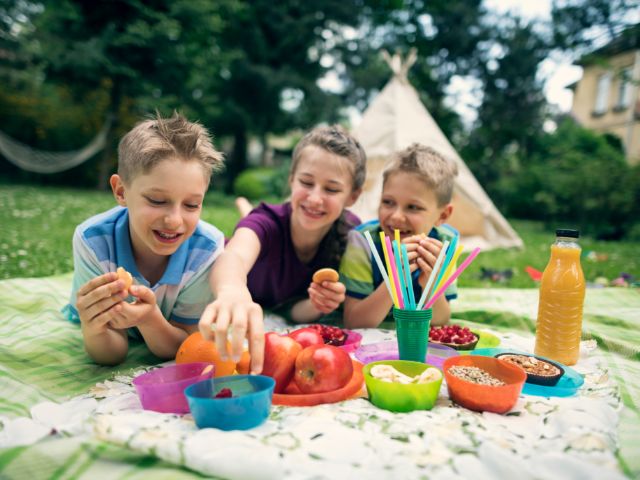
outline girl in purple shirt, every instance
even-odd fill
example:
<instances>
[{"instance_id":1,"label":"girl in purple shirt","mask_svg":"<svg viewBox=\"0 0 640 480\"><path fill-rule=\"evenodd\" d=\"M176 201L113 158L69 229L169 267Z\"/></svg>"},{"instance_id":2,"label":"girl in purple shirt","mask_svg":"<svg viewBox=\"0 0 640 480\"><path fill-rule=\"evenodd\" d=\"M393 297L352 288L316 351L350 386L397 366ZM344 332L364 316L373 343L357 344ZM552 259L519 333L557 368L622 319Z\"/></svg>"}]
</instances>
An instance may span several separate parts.
<instances>
[{"instance_id":1,"label":"girl in purple shirt","mask_svg":"<svg viewBox=\"0 0 640 480\"><path fill-rule=\"evenodd\" d=\"M337 268L345 247L348 230L359 223L358 218L344 210L353 205L360 194L366 173L366 155L359 143L339 126L317 127L303 137L294 149L289 178L291 193L290 201L280 205L261 205L240 221L233 236L212 268L210 279L215 301L206 308L199 322L200 331L205 338L213 339L213 328L218 351L229 353L226 346L227 332L231 325L231 358L240 360L244 338L248 337L251 356L251 373L259 373L262 369L264 346L262 307L257 303L269 308L297 297L305 296L291 307L291 320L302 323L312 322L336 309L345 299L345 286L339 282L325 282L321 285L311 282L313 271L323 267Z\"/></svg>"}]
</instances>

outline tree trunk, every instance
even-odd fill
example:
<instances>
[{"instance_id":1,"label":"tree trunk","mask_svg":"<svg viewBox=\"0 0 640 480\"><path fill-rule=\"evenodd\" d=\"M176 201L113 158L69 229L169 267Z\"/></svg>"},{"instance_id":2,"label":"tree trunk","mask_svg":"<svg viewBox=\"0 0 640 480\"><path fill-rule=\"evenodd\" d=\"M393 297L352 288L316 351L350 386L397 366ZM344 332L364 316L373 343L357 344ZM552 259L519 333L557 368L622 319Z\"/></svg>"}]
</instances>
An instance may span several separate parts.
<instances>
[{"instance_id":1,"label":"tree trunk","mask_svg":"<svg viewBox=\"0 0 640 480\"><path fill-rule=\"evenodd\" d=\"M234 146L227 165L228 181L226 189L227 193L233 193L233 184L235 179L247 166L247 138L246 129L240 128L234 132Z\"/></svg>"}]
</instances>

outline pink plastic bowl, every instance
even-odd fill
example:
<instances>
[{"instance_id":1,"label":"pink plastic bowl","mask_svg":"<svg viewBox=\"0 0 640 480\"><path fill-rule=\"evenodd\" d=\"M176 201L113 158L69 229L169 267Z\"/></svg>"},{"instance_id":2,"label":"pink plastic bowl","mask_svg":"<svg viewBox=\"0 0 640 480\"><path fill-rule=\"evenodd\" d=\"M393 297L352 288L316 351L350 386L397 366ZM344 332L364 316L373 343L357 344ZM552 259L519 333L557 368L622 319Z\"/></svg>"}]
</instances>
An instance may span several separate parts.
<instances>
[{"instance_id":1,"label":"pink plastic bowl","mask_svg":"<svg viewBox=\"0 0 640 480\"><path fill-rule=\"evenodd\" d=\"M214 364L206 362L189 363L172 365L152 370L134 378L132 382L136 389L142 405L145 410L152 410L157 412L181 414L189 412L189 407L184 392L185 388L197 382L212 378L215 370ZM208 365L212 367L208 371L204 372Z\"/></svg>"},{"instance_id":2,"label":"pink plastic bowl","mask_svg":"<svg viewBox=\"0 0 640 480\"><path fill-rule=\"evenodd\" d=\"M362 340L362 336L360 333L350 330L344 330L347 334L347 338L344 344L340 347L348 353L355 352L360 346Z\"/></svg>"}]
</instances>

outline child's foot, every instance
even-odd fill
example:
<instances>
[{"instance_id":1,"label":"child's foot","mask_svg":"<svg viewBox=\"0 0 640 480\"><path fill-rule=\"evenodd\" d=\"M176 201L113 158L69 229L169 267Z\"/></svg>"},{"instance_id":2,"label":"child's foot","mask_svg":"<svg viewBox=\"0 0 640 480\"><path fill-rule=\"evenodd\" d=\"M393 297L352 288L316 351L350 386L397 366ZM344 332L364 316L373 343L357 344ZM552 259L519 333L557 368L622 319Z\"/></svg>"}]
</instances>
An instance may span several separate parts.
<instances>
[{"instance_id":1,"label":"child's foot","mask_svg":"<svg viewBox=\"0 0 640 480\"><path fill-rule=\"evenodd\" d=\"M236 208L237 208L240 214L241 218L243 218L247 216L253 208L252 204L244 197L237 197L235 201Z\"/></svg>"}]
</instances>

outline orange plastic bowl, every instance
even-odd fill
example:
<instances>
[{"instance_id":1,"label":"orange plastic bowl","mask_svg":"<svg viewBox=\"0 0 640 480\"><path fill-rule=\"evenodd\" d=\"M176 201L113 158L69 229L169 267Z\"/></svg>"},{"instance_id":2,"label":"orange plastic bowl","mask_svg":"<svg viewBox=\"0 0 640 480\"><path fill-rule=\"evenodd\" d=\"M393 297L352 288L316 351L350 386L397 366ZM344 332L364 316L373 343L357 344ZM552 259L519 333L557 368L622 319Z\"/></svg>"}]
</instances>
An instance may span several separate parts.
<instances>
[{"instance_id":1,"label":"orange plastic bowl","mask_svg":"<svg viewBox=\"0 0 640 480\"><path fill-rule=\"evenodd\" d=\"M502 414L507 412L513 408L517 401L526 379L526 373L522 368L499 359L491 357L471 355L448 357L443 364L443 370L450 398L456 403L471 410L480 411L487 411ZM449 373L449 367L456 366L471 366L481 368L497 379L503 381L506 385L498 386L482 385L461 379Z\"/></svg>"}]
</instances>

